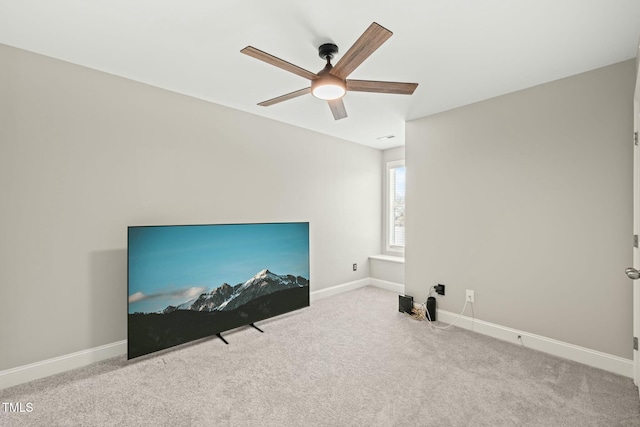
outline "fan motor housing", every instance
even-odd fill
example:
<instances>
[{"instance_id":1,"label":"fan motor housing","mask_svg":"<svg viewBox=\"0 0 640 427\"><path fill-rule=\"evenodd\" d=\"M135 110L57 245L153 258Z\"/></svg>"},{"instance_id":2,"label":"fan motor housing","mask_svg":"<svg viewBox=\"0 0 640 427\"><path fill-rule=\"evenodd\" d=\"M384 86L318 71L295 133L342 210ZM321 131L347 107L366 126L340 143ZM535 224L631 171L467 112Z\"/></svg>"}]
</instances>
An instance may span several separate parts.
<instances>
[{"instance_id":1,"label":"fan motor housing","mask_svg":"<svg viewBox=\"0 0 640 427\"><path fill-rule=\"evenodd\" d=\"M336 54L338 53L338 46L332 43L326 43L321 45L320 45L318 49L319 51L319 56L323 59L333 59Z\"/></svg>"}]
</instances>

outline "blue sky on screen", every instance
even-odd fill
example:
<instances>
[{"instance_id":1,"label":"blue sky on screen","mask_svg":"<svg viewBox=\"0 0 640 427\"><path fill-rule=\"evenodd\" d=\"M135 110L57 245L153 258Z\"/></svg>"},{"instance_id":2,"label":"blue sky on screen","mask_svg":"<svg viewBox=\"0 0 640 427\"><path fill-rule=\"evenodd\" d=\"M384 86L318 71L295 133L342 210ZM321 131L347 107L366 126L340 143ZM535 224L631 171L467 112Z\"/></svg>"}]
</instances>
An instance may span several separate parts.
<instances>
[{"instance_id":1,"label":"blue sky on screen","mask_svg":"<svg viewBox=\"0 0 640 427\"><path fill-rule=\"evenodd\" d=\"M157 312L169 306L185 302L226 283L233 285L244 282L263 269L269 269L272 273L299 275L309 279L309 254L308 223L280 223L276 224L248 224L130 227L128 244L129 312Z\"/></svg>"}]
</instances>

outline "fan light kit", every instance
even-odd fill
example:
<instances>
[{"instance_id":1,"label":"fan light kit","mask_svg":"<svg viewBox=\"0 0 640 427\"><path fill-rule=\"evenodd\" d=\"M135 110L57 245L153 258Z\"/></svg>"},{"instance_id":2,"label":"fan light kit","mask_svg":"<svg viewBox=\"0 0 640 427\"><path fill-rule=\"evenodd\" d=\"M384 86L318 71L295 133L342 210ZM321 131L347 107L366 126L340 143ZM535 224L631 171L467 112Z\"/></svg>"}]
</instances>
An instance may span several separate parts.
<instances>
[{"instance_id":1,"label":"fan light kit","mask_svg":"<svg viewBox=\"0 0 640 427\"><path fill-rule=\"evenodd\" d=\"M312 81L309 87L259 103L260 106L269 106L300 96L310 93L315 97L327 101L335 120L347 117L346 110L342 99L347 91L399 94L411 95L417 87L418 83L409 83L363 80L348 80L347 77L391 36L392 32L374 22L369 27L338 62L334 67L330 62L338 52L338 47L332 43L325 43L319 47L319 56L326 61L325 67L317 73L313 73L253 47L249 45L240 52Z\"/></svg>"},{"instance_id":2,"label":"fan light kit","mask_svg":"<svg viewBox=\"0 0 640 427\"><path fill-rule=\"evenodd\" d=\"M319 49L319 56L327 61L327 63L324 69L317 73L318 77L311 82L311 93L317 98L324 100L333 100L341 98L346 94L346 85L345 80L332 75L331 71L333 67L330 62L334 55L338 53L338 47L334 44L328 43L320 46Z\"/></svg>"},{"instance_id":3,"label":"fan light kit","mask_svg":"<svg viewBox=\"0 0 640 427\"><path fill-rule=\"evenodd\" d=\"M328 82L330 83L322 85L320 84L312 85L312 94L317 98L324 100L333 100L341 98L346 94L346 85L342 84Z\"/></svg>"}]
</instances>

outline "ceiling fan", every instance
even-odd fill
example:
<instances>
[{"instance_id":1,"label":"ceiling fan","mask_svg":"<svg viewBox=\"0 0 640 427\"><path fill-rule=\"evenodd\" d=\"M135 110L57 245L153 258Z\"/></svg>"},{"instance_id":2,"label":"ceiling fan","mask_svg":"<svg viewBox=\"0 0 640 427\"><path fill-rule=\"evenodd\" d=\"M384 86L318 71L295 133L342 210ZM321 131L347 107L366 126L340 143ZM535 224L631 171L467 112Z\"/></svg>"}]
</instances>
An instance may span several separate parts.
<instances>
[{"instance_id":1,"label":"ceiling fan","mask_svg":"<svg viewBox=\"0 0 640 427\"><path fill-rule=\"evenodd\" d=\"M330 62L338 51L338 47L332 43L324 44L319 47L319 56L326 61L326 65L319 73L314 73L250 46L245 47L240 52L310 80L311 86L259 103L260 106L269 106L310 93L316 97L327 101L335 120L347 117L346 111L342 98L348 91L401 94L411 95L419 85L415 83L361 80L351 80L347 78L354 70L388 39L394 33L374 22L368 28L334 66Z\"/></svg>"}]
</instances>

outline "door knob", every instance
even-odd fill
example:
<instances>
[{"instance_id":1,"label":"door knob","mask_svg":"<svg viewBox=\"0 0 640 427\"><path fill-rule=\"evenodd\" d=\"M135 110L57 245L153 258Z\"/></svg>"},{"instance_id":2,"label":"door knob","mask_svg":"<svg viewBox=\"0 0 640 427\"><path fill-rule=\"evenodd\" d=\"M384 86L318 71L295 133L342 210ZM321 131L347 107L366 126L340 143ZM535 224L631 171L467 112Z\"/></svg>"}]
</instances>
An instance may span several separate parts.
<instances>
[{"instance_id":1,"label":"door knob","mask_svg":"<svg viewBox=\"0 0 640 427\"><path fill-rule=\"evenodd\" d=\"M630 279L635 280L640 279L640 271L634 268L627 268L625 271L626 274Z\"/></svg>"}]
</instances>

